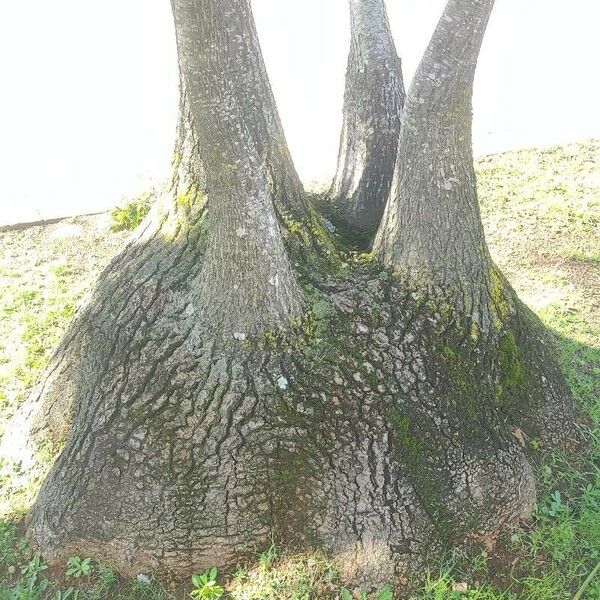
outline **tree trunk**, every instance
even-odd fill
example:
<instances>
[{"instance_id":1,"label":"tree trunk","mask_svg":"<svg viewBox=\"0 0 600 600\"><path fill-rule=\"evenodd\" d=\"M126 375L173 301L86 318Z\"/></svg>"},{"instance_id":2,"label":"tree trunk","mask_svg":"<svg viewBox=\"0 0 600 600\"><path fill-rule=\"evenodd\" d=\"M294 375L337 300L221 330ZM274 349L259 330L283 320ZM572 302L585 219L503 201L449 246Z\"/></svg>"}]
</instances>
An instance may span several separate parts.
<instances>
[{"instance_id":1,"label":"tree trunk","mask_svg":"<svg viewBox=\"0 0 600 600\"><path fill-rule=\"evenodd\" d=\"M171 190L105 271L56 353L29 406L37 415L31 436L67 437L62 451L41 488L27 525L33 545L52 564L74 555L92 556L130 575L151 569L163 576L183 576L212 566L227 568L252 558L274 538L285 549L324 548L336 554L348 579L378 586L418 567L427 551L492 541L502 530L532 513L536 482L519 430L543 443L564 445L572 434L571 401L551 355L551 341L543 328L518 301L484 249L473 178L468 186L460 179L453 205L445 187L424 188L432 178L430 165L446 165L435 150L455 147L448 141L427 138L433 150L421 168L411 170L417 191L431 189L427 212L417 202L413 224L419 243L439 204L447 213L448 227L431 232L433 251L414 243L427 269L395 250L399 234L390 215L382 225L378 249L391 268L347 256L344 263L297 188L274 107L270 113L258 97L272 101L247 0L173 0L183 84L177 149ZM424 62L427 65L442 33L450 51L432 65L451 63L443 82L459 76L470 94L464 59L453 54L481 34L491 4L488 0L451 0ZM470 150L460 140L450 175L457 178L472 173ZM299 249L296 238L338 257L324 263ZM409 98L409 118L402 137L411 142L420 103ZM434 232L454 240L442 270ZM452 231L459 210L476 230ZM448 93L444 87L424 97L431 109ZM387 213L402 214L395 194ZM289 215L306 213L301 226Z\"/></svg>"},{"instance_id":2,"label":"tree trunk","mask_svg":"<svg viewBox=\"0 0 600 600\"><path fill-rule=\"evenodd\" d=\"M486 327L490 316L476 314L480 306L480 289L490 287L490 262L479 211L471 143L472 101L473 84L477 59L494 0L450 0L416 73L407 97L402 126L392 195L376 237L374 249L386 264L393 265L396 270L428 285L457 288L468 304L465 309L474 314L476 320Z\"/></svg>"},{"instance_id":3,"label":"tree trunk","mask_svg":"<svg viewBox=\"0 0 600 600\"><path fill-rule=\"evenodd\" d=\"M30 438L65 446L43 486L30 516L31 539L49 557L58 559L86 549L125 569L153 565L169 571L195 568L198 562L220 561L264 544L269 533L253 516L266 493L255 480L265 467L239 435L248 427L247 438L263 413L256 400L266 383L251 376L264 360L243 350L249 339L268 331L272 336L290 328L301 316L303 300L284 247L278 215L311 215L299 181L293 168L266 76L248 1L173 1L181 79L181 105L171 190L160 200L124 250L109 265L55 355L42 383L28 404L26 424ZM224 502L224 492L241 505L237 509ZM235 490L226 483L235 479Z\"/></svg>"},{"instance_id":4,"label":"tree trunk","mask_svg":"<svg viewBox=\"0 0 600 600\"><path fill-rule=\"evenodd\" d=\"M538 328L534 315L519 303L516 294L492 262L485 239L479 209L471 139L473 86L477 61L494 0L449 0L417 71L406 99L391 197L375 239L374 252L401 277L440 307L444 303L463 320L469 320L475 338L480 338L481 352L496 354L500 360L503 344L513 344L516 329ZM572 433L572 407L570 399L564 390L557 394L551 385L542 385L546 400L536 402L535 414L521 424L549 440L561 440ZM539 370L538 355L529 348L524 356L526 372Z\"/></svg>"},{"instance_id":5,"label":"tree trunk","mask_svg":"<svg viewBox=\"0 0 600 600\"><path fill-rule=\"evenodd\" d=\"M300 313L300 296L280 240L275 215L302 226L302 241L315 242L304 230L316 224L291 159L264 66L248 2L236 2L228 9L237 12L237 28L221 39L223 56L195 46L214 42L216 26L224 27L224 16L209 3L188 2L174 8L178 15L178 51L180 66L180 106L171 187L102 275L92 297L85 300L75 320L56 351L40 383L10 425L19 434L2 440L1 456L22 463L26 468L34 466L37 448L48 445L55 449L63 444L71 422L71 408L80 393L75 383L82 360L96 348L87 348L96 333L92 332L99 308L104 306L107 314L116 310L121 295L123 312L136 296L125 289L139 281L148 286L163 276L162 269L181 270L179 277L194 282L195 297L192 307L209 331L223 329L227 338L233 331L243 336L260 327L286 328ZM195 118L187 79L192 79L196 114L208 114L211 106L212 124ZM191 249L195 254L193 272L178 262ZM186 29L186 18L207 29L203 32ZM232 75L228 81L220 81L220 69L229 69ZM216 165L209 177L205 164ZM193 58L206 64L183 64ZM242 144L251 145L245 156ZM221 157L218 144L227 149ZM288 231L282 232L293 247ZM231 100L227 106L221 104L227 96ZM233 156L237 144L241 156ZM210 138L212 144L198 142ZM201 277L210 284L200 283Z\"/></svg>"},{"instance_id":6,"label":"tree trunk","mask_svg":"<svg viewBox=\"0 0 600 600\"><path fill-rule=\"evenodd\" d=\"M349 0L351 20L351 43L346 76L343 122L337 170L330 192L331 197L342 219L356 232L373 235L381 219L389 195L397 147L401 112L404 101L404 90L401 66L394 44L383 0Z\"/></svg>"}]
</instances>

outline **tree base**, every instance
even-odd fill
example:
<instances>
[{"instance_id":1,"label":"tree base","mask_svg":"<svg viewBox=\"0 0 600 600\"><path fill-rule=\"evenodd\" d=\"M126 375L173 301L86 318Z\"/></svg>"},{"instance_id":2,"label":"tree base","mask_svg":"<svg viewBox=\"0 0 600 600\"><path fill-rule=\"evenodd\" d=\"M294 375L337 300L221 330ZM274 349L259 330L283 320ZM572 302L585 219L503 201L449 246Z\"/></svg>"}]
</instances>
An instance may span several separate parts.
<instances>
[{"instance_id":1,"label":"tree base","mask_svg":"<svg viewBox=\"0 0 600 600\"><path fill-rule=\"evenodd\" d=\"M173 305L159 326L151 322L137 330L135 350L99 375L85 406L78 406L67 444L43 486L29 517L29 534L35 548L50 562L64 561L71 555L88 554L128 575L151 570L164 577L178 579L212 566L228 569L253 558L273 540L288 551L326 548L340 560L345 576L360 584L381 585L418 566L426 553L442 548L492 542L502 530L530 517L537 494L527 441L561 447L575 436L571 400L551 356L551 338L506 284L499 288L492 308L497 320L487 333L454 311L451 298L419 292L378 265L358 260L344 275L303 285L313 304L307 318L285 337L267 331L257 339L233 337L220 345L203 341L191 315ZM161 347L154 343L156 331L166 332Z\"/></svg>"}]
</instances>

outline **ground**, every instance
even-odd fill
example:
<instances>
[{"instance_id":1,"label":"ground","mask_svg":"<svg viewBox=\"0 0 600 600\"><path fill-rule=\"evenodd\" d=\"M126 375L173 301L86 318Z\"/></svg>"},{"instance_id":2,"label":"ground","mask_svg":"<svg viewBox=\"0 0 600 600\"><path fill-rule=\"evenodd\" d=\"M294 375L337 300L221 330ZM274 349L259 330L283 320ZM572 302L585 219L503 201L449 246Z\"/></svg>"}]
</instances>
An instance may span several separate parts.
<instances>
[{"instance_id":1,"label":"ground","mask_svg":"<svg viewBox=\"0 0 600 600\"><path fill-rule=\"evenodd\" d=\"M600 140L542 150L525 150L481 158L477 162L480 196L487 237L493 257L523 299L557 336L560 362L589 429L590 449L573 457L539 452L539 499L534 521L506 534L499 547L473 556L449 555L445 564L432 564L410 594L399 589L394 597L439 600L462 598L473 600L567 600L577 593L600 560L600 168ZM127 236L127 232L110 230L115 220L108 215L68 219L55 224L0 233L0 432L4 432L6 422L35 383L82 296ZM69 599L161 599L185 597L189 590L169 590L143 575L131 583L118 578L110 569L92 562L86 567L80 566L84 557L50 573L31 553L22 537L22 520L37 484L18 490L22 474L2 471L0 477L0 600ZM279 557L275 545L223 585L234 600L333 598L346 598L334 564L325 556ZM600 572L583 589L581 599L600 600ZM379 591L379 599L392 598L384 589ZM211 598L206 587L199 597Z\"/></svg>"}]
</instances>

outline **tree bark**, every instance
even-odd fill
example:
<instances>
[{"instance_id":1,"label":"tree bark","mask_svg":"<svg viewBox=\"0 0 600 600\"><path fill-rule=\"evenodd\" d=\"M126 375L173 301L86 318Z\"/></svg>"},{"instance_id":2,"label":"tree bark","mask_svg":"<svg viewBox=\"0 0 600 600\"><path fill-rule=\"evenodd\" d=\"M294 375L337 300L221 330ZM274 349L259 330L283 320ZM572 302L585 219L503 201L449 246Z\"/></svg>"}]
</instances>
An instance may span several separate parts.
<instances>
[{"instance_id":1,"label":"tree bark","mask_svg":"<svg viewBox=\"0 0 600 600\"><path fill-rule=\"evenodd\" d=\"M230 339L232 332L242 337L262 328L285 329L301 312L301 297L281 243L276 215L314 228L315 217L293 166L266 72L248 2L221 4L226 13L205 1L173 5L178 20L177 32L180 73L180 103L171 186L101 277L93 295L82 303L81 310L56 351L40 383L13 420L10 427L19 434L2 440L1 456L30 468L36 463L35 456L41 446L61 447L71 424L71 408L80 394L75 382L88 354L94 354L94 319L103 320L109 312L123 313L136 296L123 288L156 284L165 269L180 270L180 278L193 282L194 296L188 309L198 314L199 326ZM179 265L182 256L192 251L196 265ZM308 244L314 240L302 231ZM229 72L226 82L220 75ZM224 21L235 15L230 24Z\"/></svg>"},{"instance_id":2,"label":"tree bark","mask_svg":"<svg viewBox=\"0 0 600 600\"><path fill-rule=\"evenodd\" d=\"M515 329L539 328L536 317L520 303L514 291L491 260L480 215L471 141L473 87L477 61L494 0L449 0L408 91L401 129L392 192L374 243L374 253L399 276L441 308L443 304L462 320L466 318L475 338L480 339L481 351L502 357L502 345L515 338ZM544 399L535 403L535 415L528 417L528 425L548 441L561 441L573 434L572 425L573 419L571 399L564 388L558 394L549 386L539 384L545 391ZM537 352L526 352L524 359L527 371L539 371Z\"/></svg>"},{"instance_id":3,"label":"tree bark","mask_svg":"<svg viewBox=\"0 0 600 600\"><path fill-rule=\"evenodd\" d=\"M397 149L401 112L405 97L401 65L393 40L385 7L384 0L350 0L351 32L351 43L347 69L343 119L337 170L330 192L331 197L343 220L356 231L373 235L381 219L389 194Z\"/></svg>"},{"instance_id":4,"label":"tree bark","mask_svg":"<svg viewBox=\"0 0 600 600\"><path fill-rule=\"evenodd\" d=\"M284 248L274 206L277 199L283 207L295 201L291 209L305 208L300 185L289 155L266 74L248 3L243 1L222 5L205 2L173 1L179 59L196 134L199 140L199 155L206 172L206 189L203 200L210 204L206 219L207 250L195 293L195 306L206 328L249 335L265 328L285 329L300 312L300 296Z\"/></svg>"},{"instance_id":5,"label":"tree bark","mask_svg":"<svg viewBox=\"0 0 600 600\"><path fill-rule=\"evenodd\" d=\"M238 435L260 419L257 397L265 382L249 380L249 374L260 367L262 359L248 357L242 349L249 338L286 331L303 313L303 300L284 247L278 216L312 216L290 158L265 72L248 1L192 1L173 1L181 79L181 104L172 185L124 249L109 265L55 354L41 384L21 414L21 424L28 438L30 457L40 442L65 446L44 484L29 518L32 541L50 558L62 558L84 546L124 569L150 564L172 572L214 559L218 561L264 543L269 532L252 517L265 493L259 490L253 502L254 471L264 469L264 459L257 464ZM238 493L226 484L233 477L237 489L249 491L237 510L222 501L226 489L235 503ZM233 533L238 526L249 533L245 542ZM250 515L250 521L235 515L239 510ZM207 543L213 529L219 533L213 542ZM186 566L200 543L203 549ZM221 446L226 447L229 459L220 455ZM219 546L213 557L211 545Z\"/></svg>"},{"instance_id":6,"label":"tree bark","mask_svg":"<svg viewBox=\"0 0 600 600\"><path fill-rule=\"evenodd\" d=\"M494 0L449 0L415 76L407 97L399 143L392 193L374 243L374 252L399 272L428 285L458 288L468 304L465 309L475 314L481 308L484 314L474 316L485 328L489 323L485 300L480 302L481 289L490 289L490 258L485 241L478 203L471 140L473 84L477 60Z\"/></svg>"},{"instance_id":7,"label":"tree bark","mask_svg":"<svg viewBox=\"0 0 600 600\"><path fill-rule=\"evenodd\" d=\"M475 188L459 185L454 207L450 197L430 195L431 207L442 205L450 224L444 230L458 245L448 246L447 266L441 264L437 239L429 256L422 242L424 224L416 217L416 245L426 268L408 251L408 264L396 250L398 233L390 216L382 226L379 250L392 268L341 255L318 226L318 219L296 190L287 152L278 138L279 122L256 97L272 101L247 0L173 0L183 90L171 188L102 276L63 340L29 405L28 434L64 446L42 487L28 518L28 533L35 548L53 564L75 555L91 556L130 575L149 570L175 579L212 566L227 568L255 557L273 538L288 551L324 548L336 554L348 580L371 585L388 584L408 569L419 569L428 551L492 541L505 528L530 515L536 496L531 458L514 433L517 429L547 445L566 445L573 432L572 402L553 359L551 338L518 299L482 249L477 253L468 244L483 241L482 231L450 232L460 210L479 228ZM451 52L461 50L492 3L487 0L450 0L446 13L457 26L444 38ZM289 241L299 227L290 214L306 210L300 239L338 257L329 270ZM431 176L430 165L443 160L435 153L411 173L418 192ZM442 53L449 79L467 63ZM426 96L433 114L449 86ZM455 159L457 177L473 171L461 153ZM418 99L404 137L412 143ZM436 213L414 206L427 224ZM433 148L455 148L447 141L430 139ZM403 212L395 195L388 211ZM448 131L466 131L464 121Z\"/></svg>"}]
</instances>

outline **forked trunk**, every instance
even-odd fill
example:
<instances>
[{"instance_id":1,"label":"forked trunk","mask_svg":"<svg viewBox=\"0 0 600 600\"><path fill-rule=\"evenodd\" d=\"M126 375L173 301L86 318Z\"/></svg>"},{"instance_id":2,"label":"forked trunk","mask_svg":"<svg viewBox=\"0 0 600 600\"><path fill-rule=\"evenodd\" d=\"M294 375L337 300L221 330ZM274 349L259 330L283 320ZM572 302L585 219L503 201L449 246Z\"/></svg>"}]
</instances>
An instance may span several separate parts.
<instances>
[{"instance_id":1,"label":"forked trunk","mask_svg":"<svg viewBox=\"0 0 600 600\"><path fill-rule=\"evenodd\" d=\"M347 69L343 119L337 170L330 192L331 197L342 220L356 232L369 235L373 235L381 219L389 194L397 148L401 112L404 100L404 90L401 65L393 40L383 0L349 0L351 20L351 43Z\"/></svg>"},{"instance_id":2,"label":"forked trunk","mask_svg":"<svg viewBox=\"0 0 600 600\"><path fill-rule=\"evenodd\" d=\"M527 352L516 347L516 330L541 329L535 316L519 302L514 291L492 262L485 239L479 208L471 139L473 86L477 61L494 0L449 0L407 94L400 135L396 167L391 195L374 243L374 253L400 277L439 310L454 315L477 343L482 354L492 354L501 362L505 344L523 356L523 367L529 376L539 368L537 354L528 348ZM526 428L530 433L560 444L572 431L572 403L564 387L558 392L543 380L538 383L543 397L519 409L520 415L510 414L513 426ZM496 390L497 400L507 391L500 382ZM495 402L494 398L481 397L481 402Z\"/></svg>"},{"instance_id":3,"label":"forked trunk","mask_svg":"<svg viewBox=\"0 0 600 600\"><path fill-rule=\"evenodd\" d=\"M104 273L58 349L40 387L27 404L37 419L22 419L33 439L67 440L29 515L29 535L36 549L53 563L74 555L90 556L131 574L149 570L175 578L213 566L228 568L253 557L273 539L287 550L324 548L335 553L350 580L381 586L420 564L427 551L492 541L505 528L529 516L535 501L535 481L524 435L558 447L568 444L573 431L572 403L551 354L551 339L490 261L479 216L470 145L470 99L476 57L493 0L450 0L409 94L392 197L375 246L388 267L353 256L341 258L303 196L287 150L264 69L247 0L173 0L183 92L172 188Z\"/></svg>"},{"instance_id":4,"label":"forked trunk","mask_svg":"<svg viewBox=\"0 0 600 600\"><path fill-rule=\"evenodd\" d=\"M27 404L31 411L24 423L32 440L66 445L43 486L29 519L32 541L51 559L87 550L125 569L145 565L175 572L214 560L220 563L264 544L269 531L257 519L266 500L262 476L266 467L249 441L265 410L258 401L262 389L271 384L259 371L264 358L248 351L248 343L266 332L276 337L296 323L303 313L303 301L284 246L278 215L313 218L291 162L266 75L248 2L244 0L173 2L181 77L181 105L172 185L131 240L107 268L54 357L42 385Z\"/></svg>"}]
</instances>

